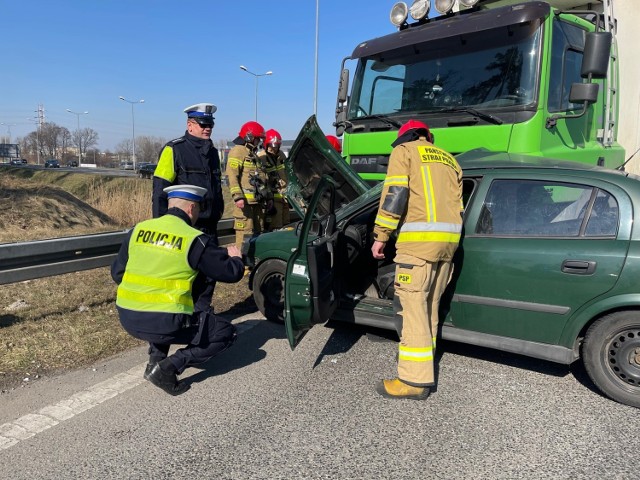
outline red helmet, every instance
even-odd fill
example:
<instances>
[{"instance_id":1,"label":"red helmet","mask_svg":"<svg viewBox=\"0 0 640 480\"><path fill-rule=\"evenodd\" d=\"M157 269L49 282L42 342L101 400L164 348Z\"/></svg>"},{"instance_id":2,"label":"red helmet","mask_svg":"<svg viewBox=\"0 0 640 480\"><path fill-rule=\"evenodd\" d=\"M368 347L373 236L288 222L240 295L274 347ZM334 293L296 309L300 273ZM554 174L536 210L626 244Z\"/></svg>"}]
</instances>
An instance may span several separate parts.
<instances>
[{"instance_id":1,"label":"red helmet","mask_svg":"<svg viewBox=\"0 0 640 480\"><path fill-rule=\"evenodd\" d=\"M410 130L423 130L426 136L429 136L430 132L428 125L422 122L415 120L410 120L403 124L398 131L398 137L400 137L406 133Z\"/></svg>"},{"instance_id":2,"label":"red helmet","mask_svg":"<svg viewBox=\"0 0 640 480\"><path fill-rule=\"evenodd\" d=\"M253 121L249 121L242 125L240 130L239 135L244 141L248 142L252 142L254 138L265 138L265 131L261 124L257 122Z\"/></svg>"},{"instance_id":3,"label":"red helmet","mask_svg":"<svg viewBox=\"0 0 640 480\"><path fill-rule=\"evenodd\" d=\"M339 153L343 152L342 151L341 143L337 137L332 135L326 135L326 137L329 142L335 150Z\"/></svg>"},{"instance_id":4,"label":"red helmet","mask_svg":"<svg viewBox=\"0 0 640 480\"><path fill-rule=\"evenodd\" d=\"M281 135L275 129L270 129L265 132L264 147L270 146L279 148L282 143L282 139Z\"/></svg>"}]
</instances>

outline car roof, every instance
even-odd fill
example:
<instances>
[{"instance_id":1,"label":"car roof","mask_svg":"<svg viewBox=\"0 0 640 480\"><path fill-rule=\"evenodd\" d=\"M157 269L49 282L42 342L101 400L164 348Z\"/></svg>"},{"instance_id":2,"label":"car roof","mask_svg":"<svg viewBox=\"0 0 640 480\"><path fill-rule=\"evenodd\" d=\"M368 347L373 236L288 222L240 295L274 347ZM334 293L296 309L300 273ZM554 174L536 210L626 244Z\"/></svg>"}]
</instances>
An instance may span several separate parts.
<instances>
[{"instance_id":1,"label":"car roof","mask_svg":"<svg viewBox=\"0 0 640 480\"><path fill-rule=\"evenodd\" d=\"M462 169L466 174L472 174L476 171L501 169L499 170L522 170L527 169L539 170L543 169L556 171L561 170L584 173L588 172L606 176L623 177L630 175L626 172L575 161L561 160L527 155L502 152L494 152L484 149L476 149L455 156Z\"/></svg>"}]
</instances>

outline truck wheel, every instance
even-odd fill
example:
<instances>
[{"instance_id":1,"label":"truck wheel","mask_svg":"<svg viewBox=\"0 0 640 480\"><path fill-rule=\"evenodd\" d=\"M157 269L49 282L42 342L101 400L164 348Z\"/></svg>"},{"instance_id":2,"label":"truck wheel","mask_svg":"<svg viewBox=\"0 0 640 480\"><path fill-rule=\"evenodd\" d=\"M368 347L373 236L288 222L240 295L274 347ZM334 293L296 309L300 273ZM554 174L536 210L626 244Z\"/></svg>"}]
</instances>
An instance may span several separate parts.
<instances>
[{"instance_id":1,"label":"truck wheel","mask_svg":"<svg viewBox=\"0 0 640 480\"><path fill-rule=\"evenodd\" d=\"M254 275L253 282L253 294L254 300L261 313L269 320L280 323L284 323L284 287L286 268L286 262L276 259L270 259L260 265Z\"/></svg>"},{"instance_id":2,"label":"truck wheel","mask_svg":"<svg viewBox=\"0 0 640 480\"><path fill-rule=\"evenodd\" d=\"M603 393L612 399L624 404L640 408L640 312L632 311L623 311L610 314L595 322L588 330L585 337L583 347L583 361L587 372L594 383Z\"/></svg>"}]
</instances>

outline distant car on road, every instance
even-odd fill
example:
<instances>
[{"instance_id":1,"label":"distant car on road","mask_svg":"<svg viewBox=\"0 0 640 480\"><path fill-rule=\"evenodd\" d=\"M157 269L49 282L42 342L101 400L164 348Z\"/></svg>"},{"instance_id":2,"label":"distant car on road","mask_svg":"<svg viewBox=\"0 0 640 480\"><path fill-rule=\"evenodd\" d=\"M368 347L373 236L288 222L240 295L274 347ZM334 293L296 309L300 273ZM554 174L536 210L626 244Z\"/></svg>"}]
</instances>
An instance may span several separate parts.
<instances>
[{"instance_id":1,"label":"distant car on road","mask_svg":"<svg viewBox=\"0 0 640 480\"><path fill-rule=\"evenodd\" d=\"M121 162L120 167L121 170L134 170L134 167L133 162Z\"/></svg>"},{"instance_id":2,"label":"distant car on road","mask_svg":"<svg viewBox=\"0 0 640 480\"><path fill-rule=\"evenodd\" d=\"M140 178L152 178L154 174L156 168L156 164L147 163L149 164L147 164L142 165L139 169L138 174Z\"/></svg>"},{"instance_id":3,"label":"distant car on road","mask_svg":"<svg viewBox=\"0 0 640 480\"><path fill-rule=\"evenodd\" d=\"M11 159L10 161L10 165L19 166L24 165L22 164L26 163L26 159L23 163L23 159Z\"/></svg>"},{"instance_id":4,"label":"distant car on road","mask_svg":"<svg viewBox=\"0 0 640 480\"><path fill-rule=\"evenodd\" d=\"M71 160L66 163L67 168L68 167L78 167L78 162L74 160Z\"/></svg>"},{"instance_id":5,"label":"distant car on road","mask_svg":"<svg viewBox=\"0 0 640 480\"><path fill-rule=\"evenodd\" d=\"M54 159L48 159L50 160L46 160L44 165L46 169L47 168L60 168L60 164L58 160Z\"/></svg>"}]
</instances>

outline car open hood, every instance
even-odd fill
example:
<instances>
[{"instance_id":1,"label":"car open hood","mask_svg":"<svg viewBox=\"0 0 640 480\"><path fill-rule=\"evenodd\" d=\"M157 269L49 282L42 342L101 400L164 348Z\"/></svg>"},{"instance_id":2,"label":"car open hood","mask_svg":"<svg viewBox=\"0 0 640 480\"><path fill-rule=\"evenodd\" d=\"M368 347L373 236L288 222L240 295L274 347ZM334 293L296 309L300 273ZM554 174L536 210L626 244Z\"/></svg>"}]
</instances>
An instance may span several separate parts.
<instances>
[{"instance_id":1,"label":"car open hood","mask_svg":"<svg viewBox=\"0 0 640 480\"><path fill-rule=\"evenodd\" d=\"M316 118L313 114L306 122L290 150L285 165L288 179L287 196L290 204L303 218L309 202L319 183L320 179L323 175L329 175L336 183L336 206L343 206L354 200L359 196L369 190L370 186L353 170L327 140L324 133L317 124ZM330 212L329 199L322 201L317 211L321 216Z\"/></svg>"}]
</instances>

